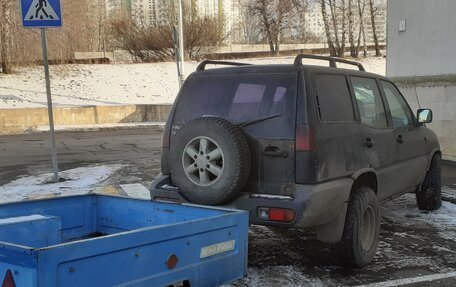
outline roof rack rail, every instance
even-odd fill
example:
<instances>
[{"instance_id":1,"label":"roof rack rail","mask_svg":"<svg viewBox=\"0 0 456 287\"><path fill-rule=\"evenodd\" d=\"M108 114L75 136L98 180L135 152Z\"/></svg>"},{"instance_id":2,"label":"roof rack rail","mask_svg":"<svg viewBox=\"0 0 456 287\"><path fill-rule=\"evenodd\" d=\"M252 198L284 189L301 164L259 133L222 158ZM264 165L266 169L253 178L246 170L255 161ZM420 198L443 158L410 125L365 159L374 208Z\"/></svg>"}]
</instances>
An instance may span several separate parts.
<instances>
[{"instance_id":1,"label":"roof rack rail","mask_svg":"<svg viewBox=\"0 0 456 287\"><path fill-rule=\"evenodd\" d=\"M337 66L336 62L341 63L357 66L359 69L359 71L366 71L363 65L360 63L343 59L333 57L314 55L300 54L296 56L294 63L295 66L302 66L302 59L311 59L324 60L329 61L330 67L337 68Z\"/></svg>"},{"instance_id":2,"label":"roof rack rail","mask_svg":"<svg viewBox=\"0 0 456 287\"><path fill-rule=\"evenodd\" d=\"M237 66L243 66L252 65L250 64L243 63L224 61L219 61L205 60L199 64L196 70L199 71L204 71L206 67L206 65L211 64L216 65L220 65Z\"/></svg>"}]
</instances>

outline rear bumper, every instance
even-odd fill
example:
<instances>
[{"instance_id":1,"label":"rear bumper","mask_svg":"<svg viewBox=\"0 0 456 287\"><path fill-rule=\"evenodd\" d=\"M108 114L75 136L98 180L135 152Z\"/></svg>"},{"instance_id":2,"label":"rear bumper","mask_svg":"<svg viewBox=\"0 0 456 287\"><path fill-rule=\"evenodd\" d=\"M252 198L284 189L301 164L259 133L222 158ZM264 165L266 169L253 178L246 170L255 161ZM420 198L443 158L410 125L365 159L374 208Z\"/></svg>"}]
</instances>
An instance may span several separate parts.
<instances>
[{"instance_id":1,"label":"rear bumper","mask_svg":"<svg viewBox=\"0 0 456 287\"><path fill-rule=\"evenodd\" d=\"M350 178L343 178L327 182L313 185L295 185L294 196L280 196L265 194L252 194L244 192L230 204L226 206L238 209L249 211L250 224L278 226L294 226L304 228L311 228L325 225L334 221L343 209L346 202L348 202L351 189L354 180ZM178 188L171 185L169 176L164 175L159 178L152 184L151 193L152 200L165 200L181 202L185 202L185 199L180 196ZM291 209L295 211L296 215L295 219L290 223L286 223L269 221L265 221L258 218L257 214L260 207L278 208Z\"/></svg>"}]
</instances>

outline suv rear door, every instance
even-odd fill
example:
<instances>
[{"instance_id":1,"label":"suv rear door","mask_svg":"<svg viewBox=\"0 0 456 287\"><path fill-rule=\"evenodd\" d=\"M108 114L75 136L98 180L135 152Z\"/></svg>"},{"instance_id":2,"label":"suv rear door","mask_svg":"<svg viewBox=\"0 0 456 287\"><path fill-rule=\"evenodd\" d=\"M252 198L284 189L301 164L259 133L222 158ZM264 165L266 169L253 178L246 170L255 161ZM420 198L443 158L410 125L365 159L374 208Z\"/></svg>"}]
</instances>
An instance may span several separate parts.
<instances>
[{"instance_id":1,"label":"suv rear door","mask_svg":"<svg viewBox=\"0 0 456 287\"><path fill-rule=\"evenodd\" d=\"M245 133L250 146L252 171L244 191L249 192L283 195L293 192L287 188L290 183L294 183L295 154L294 149L296 109L297 73L260 73L256 70L255 73L239 74L196 75L187 81L179 97L171 129L176 129L192 119L203 116L216 116L226 119L242 128Z\"/></svg>"}]
</instances>

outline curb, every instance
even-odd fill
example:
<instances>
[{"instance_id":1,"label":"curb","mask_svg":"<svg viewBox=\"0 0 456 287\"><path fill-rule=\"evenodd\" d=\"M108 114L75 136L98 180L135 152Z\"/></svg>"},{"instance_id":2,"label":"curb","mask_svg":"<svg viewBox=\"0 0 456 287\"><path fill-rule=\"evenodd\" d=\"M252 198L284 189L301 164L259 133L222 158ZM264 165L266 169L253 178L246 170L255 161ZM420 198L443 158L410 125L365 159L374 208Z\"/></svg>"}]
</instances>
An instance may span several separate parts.
<instances>
[{"instance_id":1,"label":"curb","mask_svg":"<svg viewBox=\"0 0 456 287\"><path fill-rule=\"evenodd\" d=\"M139 123L130 123L108 124L83 125L65 126L55 126L55 133L70 132L89 132L98 131L121 130L144 129L150 129L159 131L163 131L166 123L164 122L143 122ZM37 127L6 131L0 131L0 136L13 135L32 134L49 133L49 126L39 126Z\"/></svg>"}]
</instances>

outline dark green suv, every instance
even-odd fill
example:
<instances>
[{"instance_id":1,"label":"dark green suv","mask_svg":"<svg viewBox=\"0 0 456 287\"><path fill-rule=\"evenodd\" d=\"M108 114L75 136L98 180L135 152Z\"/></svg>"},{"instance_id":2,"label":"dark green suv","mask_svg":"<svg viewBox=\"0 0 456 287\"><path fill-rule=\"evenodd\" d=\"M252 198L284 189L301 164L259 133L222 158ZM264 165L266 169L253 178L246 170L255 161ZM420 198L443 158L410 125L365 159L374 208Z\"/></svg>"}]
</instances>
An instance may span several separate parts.
<instances>
[{"instance_id":1,"label":"dark green suv","mask_svg":"<svg viewBox=\"0 0 456 287\"><path fill-rule=\"evenodd\" d=\"M379 204L408 192L416 192L418 209L437 210L441 205L440 168L441 154L437 135L423 125L432 121L432 110L419 109L416 117L396 86L388 78L365 72L361 64L341 59L310 55L298 55L292 65L250 65L228 62L205 61L188 77L175 102L168 120L163 137L162 176L154 182L151 192L153 199L176 200L209 205L225 205L250 211L250 223L280 227L298 227L314 230L321 241L333 244L336 255L343 261L356 266L364 266L373 259L378 244L380 221ZM308 58L329 61L329 67L305 65L301 62ZM355 66L358 70L336 68L338 63ZM226 68L206 69L208 64L230 65Z\"/></svg>"}]
</instances>

